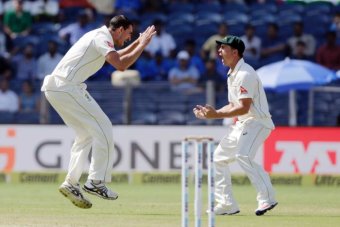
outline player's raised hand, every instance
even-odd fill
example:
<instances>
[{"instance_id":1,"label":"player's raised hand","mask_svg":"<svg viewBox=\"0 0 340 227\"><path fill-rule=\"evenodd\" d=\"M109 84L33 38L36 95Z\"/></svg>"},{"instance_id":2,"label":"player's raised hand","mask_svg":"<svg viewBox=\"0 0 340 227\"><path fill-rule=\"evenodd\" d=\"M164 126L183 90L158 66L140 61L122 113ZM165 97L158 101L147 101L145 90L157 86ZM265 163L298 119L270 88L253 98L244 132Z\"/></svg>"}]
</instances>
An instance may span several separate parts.
<instances>
[{"instance_id":1,"label":"player's raised hand","mask_svg":"<svg viewBox=\"0 0 340 227\"><path fill-rule=\"evenodd\" d=\"M145 46L150 42L152 38L156 33L156 31L154 25L150 26L148 26L146 30L142 33L140 33L139 42L144 46Z\"/></svg>"}]
</instances>

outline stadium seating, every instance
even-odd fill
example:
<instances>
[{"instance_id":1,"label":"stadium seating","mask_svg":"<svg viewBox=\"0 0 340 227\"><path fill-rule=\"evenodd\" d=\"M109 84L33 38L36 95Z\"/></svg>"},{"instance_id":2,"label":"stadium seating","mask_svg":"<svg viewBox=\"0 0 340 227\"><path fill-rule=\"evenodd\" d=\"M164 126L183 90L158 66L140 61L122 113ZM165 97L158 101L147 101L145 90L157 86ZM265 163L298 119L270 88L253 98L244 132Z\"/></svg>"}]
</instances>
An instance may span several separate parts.
<instances>
[{"instance_id":1,"label":"stadium seating","mask_svg":"<svg viewBox=\"0 0 340 227\"><path fill-rule=\"evenodd\" d=\"M15 113L13 113L5 111L0 111L0 124L10 124L15 123Z\"/></svg>"},{"instance_id":2,"label":"stadium seating","mask_svg":"<svg viewBox=\"0 0 340 227\"><path fill-rule=\"evenodd\" d=\"M169 13L167 21L167 25L166 27L174 26L189 25L193 25L195 18L194 14L186 12L174 12L170 14Z\"/></svg>"},{"instance_id":3,"label":"stadium seating","mask_svg":"<svg viewBox=\"0 0 340 227\"><path fill-rule=\"evenodd\" d=\"M198 26L205 24L218 24L222 23L223 19L223 17L220 13L212 12L200 11L202 12L197 12L195 15L195 25Z\"/></svg>"},{"instance_id":4,"label":"stadium seating","mask_svg":"<svg viewBox=\"0 0 340 227\"><path fill-rule=\"evenodd\" d=\"M242 13L247 13L249 9L247 5L245 4L243 4L235 2L229 2L229 3L222 5L222 12L229 11L236 11Z\"/></svg>"},{"instance_id":5,"label":"stadium seating","mask_svg":"<svg viewBox=\"0 0 340 227\"><path fill-rule=\"evenodd\" d=\"M286 39L292 35L292 22L303 21L305 32L316 36L318 47L324 39L324 34L329 27L335 12L340 11L340 4L336 5L323 1L315 1L307 3L300 1L279 1L269 0L262 3L241 4L233 2L223 3L180 3L176 2L170 3L161 11L148 11L139 13L126 13L130 19L139 19L141 29L151 24L156 18L165 22L165 28L175 39L179 50L183 48L185 40L189 38L194 38L198 49L207 38L217 32L219 23L224 22L228 24L228 33L240 36L244 34L244 26L250 22L255 26L256 34L261 37L265 34L268 22L276 22L279 27L279 34ZM143 84L139 87L133 89L130 120L132 124L183 124L194 125L221 124L221 120L208 122L196 119L192 113L192 108L197 104L204 104L206 100L205 94L184 95L172 92L167 83L148 82L148 84ZM126 124L126 94L124 88L117 88L106 82L90 81L88 85L88 90L114 124ZM59 51L65 54L69 46L58 37L58 31L61 25L49 22L33 23L31 36L14 39L14 45L20 47L28 43L39 46L37 56L46 51L48 40L53 39L59 44ZM335 120L339 111L335 108L340 105L340 98L338 93L325 93L315 96L315 125L324 126L330 126L335 125ZM288 125L288 95L270 91L267 95L274 122L278 125ZM0 123L38 123L37 117L26 114L20 114L0 113ZM306 101L307 97L305 93L299 91L297 99L299 108L298 119L298 125L306 125L307 115L305 111L308 107ZM66 19L63 23L70 23L75 21L79 11L84 9L77 7L61 9ZM63 124L62 120L52 108L50 114L50 124ZM216 106L223 106L226 101L226 93L216 95ZM19 81L13 81L10 86L14 91L19 92L21 87ZM99 24L103 21L102 15L95 14L94 20ZM266 62L262 61L258 65L275 61L279 59L272 59Z\"/></svg>"},{"instance_id":6,"label":"stadium seating","mask_svg":"<svg viewBox=\"0 0 340 227\"><path fill-rule=\"evenodd\" d=\"M38 113L26 112L17 112L15 116L15 122L19 124L39 124L39 115Z\"/></svg>"},{"instance_id":7,"label":"stadium seating","mask_svg":"<svg viewBox=\"0 0 340 227\"><path fill-rule=\"evenodd\" d=\"M220 13L222 9L221 5L217 2L211 2L207 3L201 3L195 4L195 9L196 13L203 12L209 12L216 13Z\"/></svg>"},{"instance_id":8,"label":"stadium seating","mask_svg":"<svg viewBox=\"0 0 340 227\"><path fill-rule=\"evenodd\" d=\"M174 2L173 4L172 2L168 8L168 11L171 12L184 12L193 13L195 9L195 8L194 4L190 4Z\"/></svg>"}]
</instances>

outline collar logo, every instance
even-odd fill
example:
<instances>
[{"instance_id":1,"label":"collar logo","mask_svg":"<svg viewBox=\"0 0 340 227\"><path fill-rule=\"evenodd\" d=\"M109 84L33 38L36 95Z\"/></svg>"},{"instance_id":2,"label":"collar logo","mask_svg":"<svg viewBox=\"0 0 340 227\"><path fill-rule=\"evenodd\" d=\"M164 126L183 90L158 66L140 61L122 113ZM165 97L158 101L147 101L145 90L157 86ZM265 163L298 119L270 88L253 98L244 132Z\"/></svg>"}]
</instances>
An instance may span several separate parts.
<instances>
[{"instance_id":1,"label":"collar logo","mask_svg":"<svg viewBox=\"0 0 340 227\"><path fill-rule=\"evenodd\" d=\"M240 86L240 93L242 94L246 94L249 92L242 86Z\"/></svg>"},{"instance_id":2,"label":"collar logo","mask_svg":"<svg viewBox=\"0 0 340 227\"><path fill-rule=\"evenodd\" d=\"M107 41L106 40L107 45L111 48L114 48L114 46L111 42Z\"/></svg>"}]
</instances>

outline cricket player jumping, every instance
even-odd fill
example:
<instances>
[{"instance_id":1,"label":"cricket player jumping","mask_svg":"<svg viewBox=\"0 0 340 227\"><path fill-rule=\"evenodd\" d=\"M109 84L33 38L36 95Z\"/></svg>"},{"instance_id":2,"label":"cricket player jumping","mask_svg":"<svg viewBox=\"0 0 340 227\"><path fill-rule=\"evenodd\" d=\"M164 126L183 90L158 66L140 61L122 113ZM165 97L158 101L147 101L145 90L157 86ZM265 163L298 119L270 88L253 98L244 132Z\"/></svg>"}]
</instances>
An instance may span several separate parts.
<instances>
[{"instance_id":1,"label":"cricket player jumping","mask_svg":"<svg viewBox=\"0 0 340 227\"><path fill-rule=\"evenodd\" d=\"M254 162L254 158L257 150L270 134L274 127L269 111L267 99L261 82L253 68L244 61L243 54L245 47L244 43L239 37L233 36L226 36L225 38L216 41L220 46L218 51L224 65L229 66L228 79L228 94L229 104L217 110L213 107L209 105L202 106L198 104L193 111L197 118L204 119L232 118L237 117L238 121L231 127L216 149L214 155L216 181L215 196L217 204L214 209L215 214L220 215L232 215L240 212L238 205L232 193L231 175L229 170L228 163L236 160L245 172L253 185L257 191L258 208L255 210L255 214L259 216L274 208L277 204L274 191L268 174L264 171L263 167Z\"/></svg>"},{"instance_id":2,"label":"cricket player jumping","mask_svg":"<svg viewBox=\"0 0 340 227\"><path fill-rule=\"evenodd\" d=\"M72 128L76 132L76 137L73 145L71 149L71 155L68 172L64 183L59 187L59 191L71 201L75 205L81 208L89 208L93 205L88 199L84 197L80 189L79 182L85 164L92 146L92 154L88 179L82 190L105 199L114 200L118 198L118 194L106 187L105 183L111 181L111 172L113 164L113 155L114 147L111 122L96 102L86 90L86 86L83 82L86 80L102 67L105 61L111 64L118 70L123 71L133 64L137 59L156 33L154 26L150 26L132 43L128 46L120 50L116 50L115 46L122 47L126 41L130 40L133 29L132 23L123 14L112 18L110 22L109 27L103 26L87 33L74 44L62 59L51 74L45 77L41 90L44 91L46 97L49 102L62 118L66 125Z\"/></svg>"}]
</instances>

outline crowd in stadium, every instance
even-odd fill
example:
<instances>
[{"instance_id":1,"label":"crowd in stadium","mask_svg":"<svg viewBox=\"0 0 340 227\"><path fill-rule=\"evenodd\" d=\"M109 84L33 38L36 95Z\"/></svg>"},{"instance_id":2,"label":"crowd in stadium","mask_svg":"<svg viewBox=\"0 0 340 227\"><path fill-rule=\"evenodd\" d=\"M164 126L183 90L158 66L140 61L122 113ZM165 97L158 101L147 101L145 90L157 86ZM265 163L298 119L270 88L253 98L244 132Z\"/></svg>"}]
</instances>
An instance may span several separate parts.
<instances>
[{"instance_id":1,"label":"crowd in stadium","mask_svg":"<svg viewBox=\"0 0 340 227\"><path fill-rule=\"evenodd\" d=\"M157 30L157 35L143 53L141 57L131 68L139 71L143 82L147 83L155 81L168 82L173 91L189 93L204 93L204 82L211 80L215 81L217 91L226 89L225 76L228 69L223 66L217 55L217 47L215 41L229 34L240 36L246 45L244 59L255 68L290 57L294 59L303 59L316 62L334 71L340 70L340 6L329 2L292 2L268 0L257 1L245 0L199 0L195 1L183 0L165 0L161 1L143 0L88 1L84 0L69 1L65 0L1 0L0 5L1 23L0 38L0 112L21 112L40 113L40 89L41 80L52 71L69 47L85 33L108 22L112 15L124 14L134 22L134 32L132 40L138 37L140 31L149 25L154 24ZM91 81L110 81L112 72L116 70L108 63L89 80ZM187 76L191 79L181 80L182 74Z\"/></svg>"}]
</instances>

